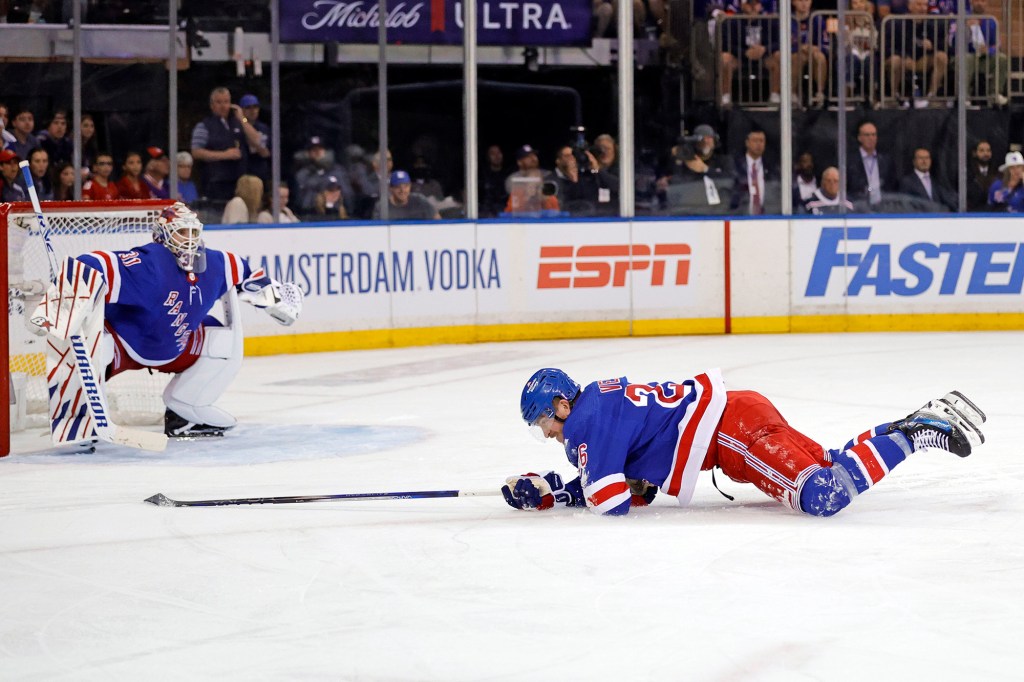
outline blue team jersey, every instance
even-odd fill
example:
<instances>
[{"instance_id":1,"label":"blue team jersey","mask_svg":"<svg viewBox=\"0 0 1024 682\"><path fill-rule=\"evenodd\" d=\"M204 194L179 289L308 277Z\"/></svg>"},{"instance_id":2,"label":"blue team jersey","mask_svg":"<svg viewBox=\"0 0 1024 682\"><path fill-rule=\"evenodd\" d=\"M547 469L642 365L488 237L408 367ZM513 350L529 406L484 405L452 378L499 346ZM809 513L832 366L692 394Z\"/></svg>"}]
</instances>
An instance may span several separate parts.
<instances>
[{"instance_id":1,"label":"blue team jersey","mask_svg":"<svg viewBox=\"0 0 1024 682\"><path fill-rule=\"evenodd\" d=\"M151 243L128 251L98 251L79 256L78 260L101 272L107 286L105 301L105 319L107 325L123 344L128 355L144 366L158 366L174 360L185 350L192 335L217 302L231 287L236 286L251 274L249 263L234 254L205 249L206 269L200 274L187 273L180 269L174 255L163 245Z\"/></svg>"},{"instance_id":2,"label":"blue team jersey","mask_svg":"<svg viewBox=\"0 0 1024 682\"><path fill-rule=\"evenodd\" d=\"M626 479L644 480L659 486L662 491L679 498L681 504L688 504L700 470L725 407L726 393L720 371L715 369L683 382L630 383L626 377L595 382L585 387L564 424L565 448L570 461L577 465L588 506L598 513L626 514L630 505L630 494Z\"/></svg>"}]
</instances>

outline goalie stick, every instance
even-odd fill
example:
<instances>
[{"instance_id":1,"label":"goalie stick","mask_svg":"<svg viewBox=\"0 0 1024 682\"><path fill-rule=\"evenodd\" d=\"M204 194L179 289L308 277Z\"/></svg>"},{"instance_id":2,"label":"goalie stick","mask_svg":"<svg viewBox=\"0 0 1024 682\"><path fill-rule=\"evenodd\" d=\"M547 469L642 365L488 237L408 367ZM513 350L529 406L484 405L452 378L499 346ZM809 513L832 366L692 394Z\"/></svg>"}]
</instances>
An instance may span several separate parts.
<instances>
[{"instance_id":1,"label":"goalie stick","mask_svg":"<svg viewBox=\"0 0 1024 682\"><path fill-rule=\"evenodd\" d=\"M162 507L197 507L301 503L332 500L359 501L364 500L414 499L465 497L488 496L501 495L500 490L488 490L471 491L459 490L436 490L401 492L356 493L300 496L257 497L201 500L177 500L169 498L162 493L157 493L143 501Z\"/></svg>"},{"instance_id":2,"label":"goalie stick","mask_svg":"<svg viewBox=\"0 0 1024 682\"><path fill-rule=\"evenodd\" d=\"M89 411L92 415L96 436L103 441L135 448L153 451L164 451L168 440L164 434L128 428L115 424L110 418L105 396L97 380L97 376L83 338L79 335L72 335L69 339L75 359L76 370L82 385ZM28 161L22 161L18 164L22 170L28 192L44 243L50 270L50 283L56 285L59 270L50 236L49 227L41 208Z\"/></svg>"}]
</instances>

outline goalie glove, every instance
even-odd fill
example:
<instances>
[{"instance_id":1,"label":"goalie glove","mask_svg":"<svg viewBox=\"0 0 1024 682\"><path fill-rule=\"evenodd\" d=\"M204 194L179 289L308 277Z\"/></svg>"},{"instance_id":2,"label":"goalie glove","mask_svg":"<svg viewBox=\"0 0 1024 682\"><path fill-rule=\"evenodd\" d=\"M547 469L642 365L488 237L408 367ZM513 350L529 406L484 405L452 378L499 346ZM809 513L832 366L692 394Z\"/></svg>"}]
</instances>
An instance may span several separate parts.
<instances>
[{"instance_id":1,"label":"goalie glove","mask_svg":"<svg viewBox=\"0 0 1024 682\"><path fill-rule=\"evenodd\" d=\"M507 503L514 508L525 511L550 509L557 504L568 507L585 507L586 503L579 477L575 478L564 484L559 474L552 470L541 474L531 473L508 477L501 491Z\"/></svg>"},{"instance_id":2,"label":"goalie glove","mask_svg":"<svg viewBox=\"0 0 1024 682\"><path fill-rule=\"evenodd\" d=\"M294 283L280 283L266 275L264 271L259 269L238 285L239 292L239 299L265 311L278 322L284 326L288 326L295 322L302 310L303 296L301 289Z\"/></svg>"},{"instance_id":3,"label":"goalie glove","mask_svg":"<svg viewBox=\"0 0 1024 682\"><path fill-rule=\"evenodd\" d=\"M89 315L102 305L100 300L105 289L103 277L99 271L74 258L67 258L61 265L56 284L51 284L26 323L30 330L39 335L48 334L60 339L67 339L79 333Z\"/></svg>"}]
</instances>

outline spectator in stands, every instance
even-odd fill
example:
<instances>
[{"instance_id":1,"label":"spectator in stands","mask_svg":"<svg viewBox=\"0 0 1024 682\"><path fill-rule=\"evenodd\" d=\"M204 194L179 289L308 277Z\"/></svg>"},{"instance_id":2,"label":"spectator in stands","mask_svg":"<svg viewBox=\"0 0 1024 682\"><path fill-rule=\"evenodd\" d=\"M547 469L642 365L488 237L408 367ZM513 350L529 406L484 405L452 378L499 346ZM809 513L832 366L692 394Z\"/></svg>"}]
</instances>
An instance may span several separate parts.
<instances>
[{"instance_id":1,"label":"spectator in stands","mask_svg":"<svg viewBox=\"0 0 1024 682\"><path fill-rule=\"evenodd\" d=\"M37 147L29 152L28 158L30 171L33 177L33 182L35 186L38 199L41 201L48 201L53 200L53 186L50 179L49 168L50 168L49 157L45 149L41 147Z\"/></svg>"},{"instance_id":2,"label":"spectator in stands","mask_svg":"<svg viewBox=\"0 0 1024 682\"><path fill-rule=\"evenodd\" d=\"M348 218L348 213L345 207L345 198L343 194L343 188L338 177L332 175L325 179L322 190L316 196L314 202L314 213L319 217L330 220L343 220Z\"/></svg>"},{"instance_id":3,"label":"spectator in stands","mask_svg":"<svg viewBox=\"0 0 1024 682\"><path fill-rule=\"evenodd\" d=\"M0 102L0 150L6 149L8 145L16 140L14 136L8 129L10 121L9 116L9 109L6 103Z\"/></svg>"},{"instance_id":4,"label":"spectator in stands","mask_svg":"<svg viewBox=\"0 0 1024 682\"><path fill-rule=\"evenodd\" d=\"M191 180L191 176L193 168L193 159L190 153L186 151L181 151L176 155L177 176L178 174L177 185L178 194L177 199L190 206L194 205L199 200L197 188Z\"/></svg>"},{"instance_id":5,"label":"spectator in stands","mask_svg":"<svg viewBox=\"0 0 1024 682\"><path fill-rule=\"evenodd\" d=\"M827 215L852 211L854 207L850 201L840 202L840 174L837 167L827 167L821 177L821 186L814 191L811 197L803 206L806 212L815 215Z\"/></svg>"},{"instance_id":6,"label":"spectator in stands","mask_svg":"<svg viewBox=\"0 0 1024 682\"><path fill-rule=\"evenodd\" d=\"M15 139L7 144L7 148L13 150L20 158L25 159L31 150L39 146L39 141L33 133L34 129L34 115L30 109L23 107L13 109L10 130Z\"/></svg>"},{"instance_id":7,"label":"spectator in stands","mask_svg":"<svg viewBox=\"0 0 1024 682\"><path fill-rule=\"evenodd\" d=\"M988 203L989 191L993 183L1001 177L992 160L993 155L991 145L987 140L980 140L972 151L967 168L967 210L974 212L991 210Z\"/></svg>"},{"instance_id":8,"label":"spectator in stands","mask_svg":"<svg viewBox=\"0 0 1024 682\"><path fill-rule=\"evenodd\" d=\"M508 193L504 182L511 171L505 166L503 153L500 146L492 143L487 149L486 162L480 172L479 201L481 217L493 218L499 215L504 209L508 200Z\"/></svg>"},{"instance_id":9,"label":"spectator in stands","mask_svg":"<svg viewBox=\"0 0 1024 682\"><path fill-rule=\"evenodd\" d=\"M846 55L847 71L847 97L852 98L861 97L866 104L872 101L872 80L876 73L876 54L878 46L878 34L873 5L867 0L849 0L849 9L852 13L847 15L846 23L847 29L847 51Z\"/></svg>"},{"instance_id":10,"label":"spectator in stands","mask_svg":"<svg viewBox=\"0 0 1024 682\"><path fill-rule=\"evenodd\" d=\"M793 103L799 104L802 85L802 78L805 68L809 73L812 93L811 98L812 106L823 106L825 102L825 90L828 67L828 60L822 49L822 41L828 36L822 32L813 30L811 17L812 9L812 0L792 0L792 47Z\"/></svg>"},{"instance_id":11,"label":"spectator in stands","mask_svg":"<svg viewBox=\"0 0 1024 682\"><path fill-rule=\"evenodd\" d=\"M251 125L242 121L243 116L239 107L232 104L229 90L225 87L217 87L210 93L209 102L211 114L194 126L191 139L191 153L195 160L203 163L201 176L203 196L216 203L225 202L233 197L236 184L245 169L248 144L243 126L255 132Z\"/></svg>"},{"instance_id":12,"label":"spectator in stands","mask_svg":"<svg viewBox=\"0 0 1024 682\"><path fill-rule=\"evenodd\" d=\"M805 206L814 196L818 186L813 155L809 151L804 151L798 157L794 166L793 185L793 202L794 212L799 208Z\"/></svg>"},{"instance_id":13,"label":"spectator in stands","mask_svg":"<svg viewBox=\"0 0 1024 682\"><path fill-rule=\"evenodd\" d=\"M276 219L273 214L272 196L270 192L265 193L263 203L263 207L257 218L257 222L261 224L277 223L282 224L298 223L299 220L288 205L290 194L289 184L283 181L278 185L278 192L280 208L280 212Z\"/></svg>"},{"instance_id":14,"label":"spectator in stands","mask_svg":"<svg viewBox=\"0 0 1024 682\"><path fill-rule=\"evenodd\" d=\"M998 106L1004 106L1008 103L1007 90L1009 63L1007 55L999 50L999 35L998 24L994 18L976 16L989 14L987 7L988 0L971 0L968 6L970 14L966 22L968 34L968 52L966 60L966 70L968 81L968 90L971 96L979 96L984 86Z\"/></svg>"},{"instance_id":15,"label":"spectator in stands","mask_svg":"<svg viewBox=\"0 0 1024 682\"><path fill-rule=\"evenodd\" d=\"M238 178L234 195L226 204L221 219L221 224L242 224L257 223L263 195L263 181L256 176L245 174Z\"/></svg>"},{"instance_id":16,"label":"spectator in stands","mask_svg":"<svg viewBox=\"0 0 1024 682\"><path fill-rule=\"evenodd\" d=\"M1021 152L1015 151L1006 154L1005 163L999 167L999 171L1003 173L1002 177L994 182L990 189L989 196L989 203L992 211L1000 212L1004 211L1012 213L1024 213L1024 156Z\"/></svg>"},{"instance_id":17,"label":"spectator in stands","mask_svg":"<svg viewBox=\"0 0 1024 682\"><path fill-rule=\"evenodd\" d=\"M891 14L896 15L908 14L908 4L907 0L876 0L878 19L880 21Z\"/></svg>"},{"instance_id":18,"label":"spectator in stands","mask_svg":"<svg viewBox=\"0 0 1024 682\"><path fill-rule=\"evenodd\" d=\"M588 150L575 150L572 146L566 145L558 150L555 161L555 182L558 188L557 195L560 208L574 216L588 216L597 214L600 203L608 203L610 199L610 192L603 184L599 175L605 173L594 155Z\"/></svg>"},{"instance_id":19,"label":"spectator in stands","mask_svg":"<svg viewBox=\"0 0 1024 682\"><path fill-rule=\"evenodd\" d=\"M605 133L597 136L594 141L593 148L595 157L600 164L602 170L610 174L613 180L617 182L619 173L618 166L617 143L612 135Z\"/></svg>"},{"instance_id":20,"label":"spectator in stands","mask_svg":"<svg viewBox=\"0 0 1024 682\"><path fill-rule=\"evenodd\" d=\"M862 121L858 127L857 132L858 150L849 156L847 167L847 196L854 202L864 202L871 206L876 206L882 202L884 194L895 191L897 187L897 173L895 164L890 156L877 152L878 136L876 125L868 121Z\"/></svg>"},{"instance_id":21,"label":"spectator in stands","mask_svg":"<svg viewBox=\"0 0 1024 682\"><path fill-rule=\"evenodd\" d=\"M271 130L267 124L259 120L261 104L254 94L244 94L239 101L239 105L242 112L243 127L247 122L255 132L255 136L246 131L246 137L248 144L246 173L260 177L266 186L271 180Z\"/></svg>"},{"instance_id":22,"label":"spectator in stands","mask_svg":"<svg viewBox=\"0 0 1024 682\"><path fill-rule=\"evenodd\" d=\"M768 183L778 182L778 170L773 166L769 167L764 157L767 142L765 132L754 128L745 137L745 153L736 156L734 166L733 190L730 205L730 209L737 210L742 214L757 215L764 215L766 202L775 200L777 198L765 196Z\"/></svg>"},{"instance_id":23,"label":"spectator in stands","mask_svg":"<svg viewBox=\"0 0 1024 682\"><path fill-rule=\"evenodd\" d=\"M530 144L526 144L517 149L516 154L516 161L518 169L509 175L506 179L506 190L511 194L512 183L518 178L527 177L539 177L543 181L550 180L552 176L550 172L540 167L539 157L536 150Z\"/></svg>"},{"instance_id":24,"label":"spectator in stands","mask_svg":"<svg viewBox=\"0 0 1024 682\"><path fill-rule=\"evenodd\" d=\"M297 202L300 214L308 215L317 213L317 196L324 191L328 178L334 177L341 187L344 198L349 203L346 207L346 212L350 212L355 206L355 197L350 185L346 171L335 162L333 152L328 151L321 137L312 135L307 144L305 162L295 173L295 183L298 195Z\"/></svg>"},{"instance_id":25,"label":"spectator in stands","mask_svg":"<svg viewBox=\"0 0 1024 682\"><path fill-rule=\"evenodd\" d=\"M142 179L142 162L141 155L134 151L129 151L122 166L122 176L117 182L117 187L121 199L150 199L151 195L148 187Z\"/></svg>"},{"instance_id":26,"label":"spectator in stands","mask_svg":"<svg viewBox=\"0 0 1024 682\"><path fill-rule=\"evenodd\" d=\"M433 169L425 157L417 155L414 159L409 171L413 184L412 191L426 197L436 204L445 198L445 194L442 185L434 176Z\"/></svg>"},{"instance_id":27,"label":"spectator in stands","mask_svg":"<svg viewBox=\"0 0 1024 682\"><path fill-rule=\"evenodd\" d=\"M82 155L81 160L82 166L80 170L83 180L88 178L99 154L99 150L95 119L89 114L83 114L79 126L79 133L81 140Z\"/></svg>"},{"instance_id":28,"label":"spectator in stands","mask_svg":"<svg viewBox=\"0 0 1024 682\"><path fill-rule=\"evenodd\" d=\"M927 91L923 97L914 96L913 107L918 108L927 108L931 100L938 96L939 89L943 86L949 64L948 45L949 24L947 20L931 18L901 20L890 29L890 50L886 60L886 64L894 96L901 100L901 106L908 109L910 102L907 94L907 77L916 74L927 81ZM928 0L908 0L908 15L924 15L928 13Z\"/></svg>"},{"instance_id":29,"label":"spectator in stands","mask_svg":"<svg viewBox=\"0 0 1024 682\"><path fill-rule=\"evenodd\" d=\"M901 178L899 188L901 194L926 200L935 206L930 210L945 211L957 211L957 196L950 188L943 184L940 178L931 173L932 162L931 155L928 149L921 147L914 150L913 165L913 171Z\"/></svg>"},{"instance_id":30,"label":"spectator in stands","mask_svg":"<svg viewBox=\"0 0 1024 682\"><path fill-rule=\"evenodd\" d=\"M113 157L108 153L99 151L92 166L90 178L83 184L82 189L83 200L90 200L99 201L120 199L120 195L117 185L111 179L113 171Z\"/></svg>"},{"instance_id":31,"label":"spectator in stands","mask_svg":"<svg viewBox=\"0 0 1024 682\"><path fill-rule=\"evenodd\" d=\"M720 70L721 106L728 108L732 103L731 93L733 77L738 68L756 73L767 71L769 75L770 91L769 102L776 103L781 102L780 91L780 56L776 23L765 18L762 3L758 0L743 0L741 3L742 19L728 22L723 30L722 37L722 52L720 56Z\"/></svg>"},{"instance_id":32,"label":"spectator in stands","mask_svg":"<svg viewBox=\"0 0 1024 682\"><path fill-rule=\"evenodd\" d=\"M379 180L373 172L365 151L359 144L350 144L345 149L344 167L354 194L354 202L355 210L349 213L352 217L365 219L370 217L379 192Z\"/></svg>"},{"instance_id":33,"label":"spectator in stands","mask_svg":"<svg viewBox=\"0 0 1024 682\"><path fill-rule=\"evenodd\" d=\"M74 201L74 195L75 169L73 164L69 161L65 161L60 164L56 165L51 173L52 183L54 190L53 200L57 201Z\"/></svg>"},{"instance_id":34,"label":"spectator in stands","mask_svg":"<svg viewBox=\"0 0 1024 682\"><path fill-rule=\"evenodd\" d=\"M142 180L147 187L152 198L170 199L170 192L168 178L170 174L170 166L167 153L158 146L149 146L146 150L146 160Z\"/></svg>"},{"instance_id":35,"label":"spectator in stands","mask_svg":"<svg viewBox=\"0 0 1024 682\"><path fill-rule=\"evenodd\" d=\"M68 126L67 113L62 109L58 109L53 115L45 130L41 131L37 137L40 145L47 151L51 165L55 166L66 161L71 161L73 157L73 148L74 144L67 132Z\"/></svg>"},{"instance_id":36,"label":"spectator in stands","mask_svg":"<svg viewBox=\"0 0 1024 682\"><path fill-rule=\"evenodd\" d=\"M421 220L437 220L441 217L438 212L425 197L411 192L411 178L405 170L395 170L390 174L389 191L388 221ZM377 220L381 219L381 211L379 203L374 210L373 218Z\"/></svg>"},{"instance_id":37,"label":"spectator in stands","mask_svg":"<svg viewBox=\"0 0 1024 682\"><path fill-rule=\"evenodd\" d=\"M19 164L21 159L12 149L2 149L0 153L0 203L7 202L24 201L28 200L27 193L20 183L20 173Z\"/></svg>"}]
</instances>

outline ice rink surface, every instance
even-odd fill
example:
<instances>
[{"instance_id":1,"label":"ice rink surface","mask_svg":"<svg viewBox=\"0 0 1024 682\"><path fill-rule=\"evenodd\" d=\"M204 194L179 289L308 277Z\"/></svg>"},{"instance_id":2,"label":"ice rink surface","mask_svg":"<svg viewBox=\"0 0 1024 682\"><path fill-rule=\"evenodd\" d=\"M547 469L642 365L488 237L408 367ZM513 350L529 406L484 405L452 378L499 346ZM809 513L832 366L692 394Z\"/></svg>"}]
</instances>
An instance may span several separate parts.
<instances>
[{"instance_id":1,"label":"ice rink surface","mask_svg":"<svg viewBox=\"0 0 1024 682\"><path fill-rule=\"evenodd\" d=\"M239 428L221 441L175 443L158 456L102 445L93 455L48 451L37 430L13 436L17 453L0 460L0 679L5 680L691 680L1019 680L1024 678L1024 396L1024 332L679 337L510 343L251 358L220 404L240 418ZM541 366L560 366L581 382L623 375L638 381L681 379L719 365L730 389L751 388L770 396L793 425L831 448L873 425L900 417L953 388L963 391L988 413L987 443L965 460L941 451L919 451L835 518L821 520L792 513L752 488L718 477L728 502L702 473L693 506L683 510L664 497L624 518L600 518L583 509L524 514L507 507L501 497L202 508L159 508L142 502L157 491L181 499L499 487L506 475L553 468L573 476L558 444L534 442L517 414L523 382Z\"/></svg>"}]
</instances>

